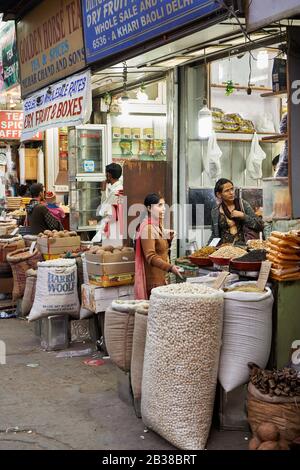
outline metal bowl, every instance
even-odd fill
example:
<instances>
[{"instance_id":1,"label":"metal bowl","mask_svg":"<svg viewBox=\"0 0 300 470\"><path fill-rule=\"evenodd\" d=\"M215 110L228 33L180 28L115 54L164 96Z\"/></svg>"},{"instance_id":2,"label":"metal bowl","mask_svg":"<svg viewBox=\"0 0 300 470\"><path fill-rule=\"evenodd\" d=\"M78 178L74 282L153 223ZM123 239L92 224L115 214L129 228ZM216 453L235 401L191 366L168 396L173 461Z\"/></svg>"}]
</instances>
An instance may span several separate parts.
<instances>
[{"instance_id":1,"label":"metal bowl","mask_svg":"<svg viewBox=\"0 0 300 470\"><path fill-rule=\"evenodd\" d=\"M189 256L190 261L194 264L198 266L211 266L213 265L213 261L209 258L203 258L191 256Z\"/></svg>"}]
</instances>

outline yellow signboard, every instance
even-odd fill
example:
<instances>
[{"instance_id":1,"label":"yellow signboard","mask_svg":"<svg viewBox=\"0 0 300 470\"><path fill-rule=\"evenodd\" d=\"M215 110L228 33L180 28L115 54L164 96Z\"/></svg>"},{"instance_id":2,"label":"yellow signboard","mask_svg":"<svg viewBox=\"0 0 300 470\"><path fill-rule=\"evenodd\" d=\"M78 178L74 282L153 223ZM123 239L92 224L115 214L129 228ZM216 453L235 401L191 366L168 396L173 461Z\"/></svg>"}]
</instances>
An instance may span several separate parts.
<instances>
[{"instance_id":1,"label":"yellow signboard","mask_svg":"<svg viewBox=\"0 0 300 470\"><path fill-rule=\"evenodd\" d=\"M23 98L33 92L70 75L85 67L85 54L83 42L82 21L80 0L44 0L20 21L17 25L17 42L21 80L21 92Z\"/></svg>"}]
</instances>

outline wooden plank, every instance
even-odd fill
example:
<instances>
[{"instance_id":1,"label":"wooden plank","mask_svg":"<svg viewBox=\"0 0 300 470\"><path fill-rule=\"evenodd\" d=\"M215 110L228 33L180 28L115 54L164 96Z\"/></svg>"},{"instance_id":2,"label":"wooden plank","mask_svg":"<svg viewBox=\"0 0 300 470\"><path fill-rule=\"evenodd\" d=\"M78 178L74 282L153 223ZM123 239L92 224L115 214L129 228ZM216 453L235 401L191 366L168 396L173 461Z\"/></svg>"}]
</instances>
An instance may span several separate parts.
<instances>
[{"instance_id":1,"label":"wooden plank","mask_svg":"<svg viewBox=\"0 0 300 470\"><path fill-rule=\"evenodd\" d=\"M281 90L283 91L274 92L270 92L261 94L260 96L264 98L271 97L279 97L284 96L286 95L287 97L287 90Z\"/></svg>"}]
</instances>

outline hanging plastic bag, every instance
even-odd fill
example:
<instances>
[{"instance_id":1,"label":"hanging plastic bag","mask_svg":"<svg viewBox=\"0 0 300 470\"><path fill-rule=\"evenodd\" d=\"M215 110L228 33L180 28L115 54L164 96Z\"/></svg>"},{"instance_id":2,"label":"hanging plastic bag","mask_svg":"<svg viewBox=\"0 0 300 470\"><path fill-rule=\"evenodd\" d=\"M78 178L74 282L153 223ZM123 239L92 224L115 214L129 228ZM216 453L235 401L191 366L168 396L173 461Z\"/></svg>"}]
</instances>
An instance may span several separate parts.
<instances>
[{"instance_id":1,"label":"hanging plastic bag","mask_svg":"<svg viewBox=\"0 0 300 470\"><path fill-rule=\"evenodd\" d=\"M221 175L221 168L220 159L222 155L222 152L219 146L218 146L215 132L214 131L208 141L208 145L206 158L204 160L204 167L205 171L209 177L209 178L214 179L218 179Z\"/></svg>"},{"instance_id":2,"label":"hanging plastic bag","mask_svg":"<svg viewBox=\"0 0 300 470\"><path fill-rule=\"evenodd\" d=\"M262 177L262 163L265 158L266 158L266 154L262 149L259 143L259 139L257 133L254 133L254 136L252 141L251 148L247 161L246 168L249 175L252 179L261 179Z\"/></svg>"}]
</instances>

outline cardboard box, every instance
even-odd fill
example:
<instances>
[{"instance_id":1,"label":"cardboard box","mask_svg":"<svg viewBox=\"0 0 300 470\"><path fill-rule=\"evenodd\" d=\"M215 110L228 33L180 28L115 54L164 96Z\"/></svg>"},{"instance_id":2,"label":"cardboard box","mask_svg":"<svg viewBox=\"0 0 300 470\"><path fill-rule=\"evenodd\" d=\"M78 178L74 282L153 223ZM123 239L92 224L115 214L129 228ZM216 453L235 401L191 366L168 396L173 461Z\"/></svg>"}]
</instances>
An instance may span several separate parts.
<instances>
[{"instance_id":1,"label":"cardboard box","mask_svg":"<svg viewBox=\"0 0 300 470\"><path fill-rule=\"evenodd\" d=\"M109 252L101 254L86 253L85 257L88 275L90 284L107 288L108 287L128 285L132 285L134 283L135 263L135 252L129 252L113 253Z\"/></svg>"},{"instance_id":2,"label":"cardboard box","mask_svg":"<svg viewBox=\"0 0 300 470\"><path fill-rule=\"evenodd\" d=\"M3 294L11 294L13 290L13 277L9 277L11 278L0 278L0 293Z\"/></svg>"},{"instance_id":3,"label":"cardboard box","mask_svg":"<svg viewBox=\"0 0 300 470\"><path fill-rule=\"evenodd\" d=\"M79 236L73 236L75 237L53 238L52 239L46 238L42 238L40 236L37 240L37 248L42 254L57 255L65 253L69 251L74 251L80 248L80 240L81 240Z\"/></svg>"},{"instance_id":4,"label":"cardboard box","mask_svg":"<svg viewBox=\"0 0 300 470\"><path fill-rule=\"evenodd\" d=\"M94 286L89 284L84 284L81 286L82 292L82 305L83 307L96 313L104 311L111 305L112 301L117 299L128 300L134 300L134 292L132 286L120 287L110 287L106 288Z\"/></svg>"},{"instance_id":5,"label":"cardboard box","mask_svg":"<svg viewBox=\"0 0 300 470\"><path fill-rule=\"evenodd\" d=\"M105 276L121 274L130 273L134 274L135 270L135 255L134 251L130 252L113 253L109 252L103 254L95 254L87 252L85 255L87 266L87 270L89 275Z\"/></svg>"}]
</instances>

